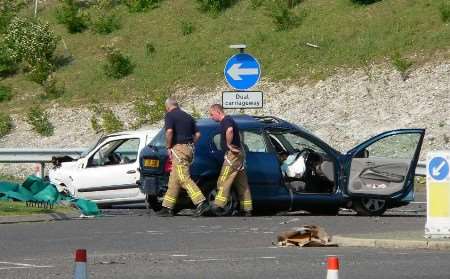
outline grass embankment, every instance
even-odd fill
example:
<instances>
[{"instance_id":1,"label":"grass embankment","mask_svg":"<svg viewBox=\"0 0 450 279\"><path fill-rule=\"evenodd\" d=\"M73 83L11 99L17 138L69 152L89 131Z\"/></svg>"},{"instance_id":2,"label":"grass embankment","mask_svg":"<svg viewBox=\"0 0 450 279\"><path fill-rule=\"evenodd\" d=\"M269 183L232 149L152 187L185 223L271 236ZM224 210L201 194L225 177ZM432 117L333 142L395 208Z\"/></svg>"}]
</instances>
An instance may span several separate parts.
<instances>
[{"instance_id":1,"label":"grass embankment","mask_svg":"<svg viewBox=\"0 0 450 279\"><path fill-rule=\"evenodd\" d=\"M367 6L354 4L349 0L305 0L291 10L301 19L297 26L285 31L278 31L266 5L255 8L250 0L243 0L216 16L199 11L196 1L189 0L163 1L158 8L142 13L130 13L124 5L115 6L115 12L120 18L121 29L107 35L101 35L88 30L82 33L69 34L63 25L57 24L54 14L59 2L53 0L45 2L38 15L44 21L48 21L65 42L74 59L71 63L57 70L55 77L65 85L65 94L57 101L63 105L88 104L93 101L116 102L133 99L139 96L160 94L170 92L177 87L212 87L223 80L223 69L226 59L236 52L228 48L229 44L244 43L248 45L247 51L258 58L262 66L262 77L271 80L313 80L322 79L335 72L337 68L355 68L364 67L373 62L384 62L386 58L394 61L399 57L406 57L416 64L438 53L449 59L450 26L441 19L439 8L445 0L384 0ZM17 74L0 82L12 86L15 94L11 101L0 103L1 110L18 112L38 102L47 103L36 96L43 91L42 87L30 81L22 74ZM105 59L101 46L110 43L121 49L136 65L132 74L119 80L107 77L102 70ZM63 45L61 40L57 52L63 54ZM192 33L183 35L187 25ZM154 52L145 51L148 46L154 47ZM316 44L319 48L309 47L306 43Z\"/></svg>"}]
</instances>

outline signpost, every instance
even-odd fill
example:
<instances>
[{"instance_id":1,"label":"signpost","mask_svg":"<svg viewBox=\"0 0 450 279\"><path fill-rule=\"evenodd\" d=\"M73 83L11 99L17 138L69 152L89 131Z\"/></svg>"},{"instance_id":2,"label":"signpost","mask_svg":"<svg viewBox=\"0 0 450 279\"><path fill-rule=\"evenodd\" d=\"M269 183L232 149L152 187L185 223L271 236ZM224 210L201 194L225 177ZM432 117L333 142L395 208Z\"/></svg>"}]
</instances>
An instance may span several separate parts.
<instances>
[{"instance_id":1,"label":"signpost","mask_svg":"<svg viewBox=\"0 0 450 279\"><path fill-rule=\"evenodd\" d=\"M261 73L261 68L259 63L256 58L255 58L249 54L243 52L246 46L244 45L234 45L230 48L236 48L240 49L240 53L229 58L224 68L224 75L228 85L237 91L226 91L222 92L222 104L224 108L238 108L242 109L247 108L263 108L263 93L260 91L247 91L258 83Z\"/></svg>"},{"instance_id":2,"label":"signpost","mask_svg":"<svg viewBox=\"0 0 450 279\"><path fill-rule=\"evenodd\" d=\"M450 238L450 163L450 151L442 151L440 152L433 152L428 154L427 163L427 219L425 229L425 236L429 238Z\"/></svg>"},{"instance_id":3,"label":"signpost","mask_svg":"<svg viewBox=\"0 0 450 279\"><path fill-rule=\"evenodd\" d=\"M262 108L263 104L263 96L262 92L258 91L223 91L222 94L222 103L224 108L232 108L236 109L247 108Z\"/></svg>"}]
</instances>

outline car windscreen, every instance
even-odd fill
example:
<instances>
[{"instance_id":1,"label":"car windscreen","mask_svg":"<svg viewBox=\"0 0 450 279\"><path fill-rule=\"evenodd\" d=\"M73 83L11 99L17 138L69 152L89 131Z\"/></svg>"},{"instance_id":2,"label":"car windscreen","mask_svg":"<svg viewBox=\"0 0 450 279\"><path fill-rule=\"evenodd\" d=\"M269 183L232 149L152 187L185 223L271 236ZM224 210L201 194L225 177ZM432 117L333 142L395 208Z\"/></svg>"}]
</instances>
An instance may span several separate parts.
<instances>
[{"instance_id":1,"label":"car windscreen","mask_svg":"<svg viewBox=\"0 0 450 279\"><path fill-rule=\"evenodd\" d=\"M80 158L86 157L89 153L97 147L100 143L104 141L107 137L102 135L99 139L97 139L94 143L89 145L89 148L88 148L81 153Z\"/></svg>"}]
</instances>

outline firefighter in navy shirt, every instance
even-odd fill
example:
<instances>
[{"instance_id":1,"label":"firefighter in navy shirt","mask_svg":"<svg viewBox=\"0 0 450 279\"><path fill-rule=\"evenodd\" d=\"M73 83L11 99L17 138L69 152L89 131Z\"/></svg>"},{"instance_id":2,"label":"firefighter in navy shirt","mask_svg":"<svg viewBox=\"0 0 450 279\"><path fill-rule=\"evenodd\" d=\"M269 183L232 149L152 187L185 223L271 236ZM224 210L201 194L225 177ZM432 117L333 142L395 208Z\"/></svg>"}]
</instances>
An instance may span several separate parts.
<instances>
[{"instance_id":1,"label":"firefighter in navy shirt","mask_svg":"<svg viewBox=\"0 0 450 279\"><path fill-rule=\"evenodd\" d=\"M174 216L173 210L176 204L181 187L186 190L193 203L197 206L194 215L199 216L208 210L208 204L203 194L199 188L190 177L189 168L193 160L194 152L194 145L200 137L200 133L192 116L188 114L180 109L176 100L172 98L168 98L165 103L167 113L165 117L166 142L166 146L172 161L172 169L169 177L168 188L163 200L163 209L157 213L160 217Z\"/></svg>"},{"instance_id":2,"label":"firefighter in navy shirt","mask_svg":"<svg viewBox=\"0 0 450 279\"><path fill-rule=\"evenodd\" d=\"M216 122L220 122L221 138L221 143L222 149L225 153L224 161L217 184L217 194L214 203L215 206L214 211L218 213L223 210L228 201L231 188L234 185L237 192L240 204L241 213L245 216L250 216L253 208L251 194L246 173L244 164L245 160L245 153L242 147L238 128L234 120L229 116L224 113L223 107L219 104L215 104L210 107L209 112L211 118Z\"/></svg>"}]
</instances>

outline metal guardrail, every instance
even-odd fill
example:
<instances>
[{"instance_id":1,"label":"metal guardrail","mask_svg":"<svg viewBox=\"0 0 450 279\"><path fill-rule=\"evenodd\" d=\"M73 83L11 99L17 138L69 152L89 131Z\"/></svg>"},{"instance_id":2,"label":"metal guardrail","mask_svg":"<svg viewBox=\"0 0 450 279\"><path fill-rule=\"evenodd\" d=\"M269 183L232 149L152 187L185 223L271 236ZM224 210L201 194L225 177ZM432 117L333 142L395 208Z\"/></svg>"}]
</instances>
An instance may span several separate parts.
<instances>
[{"instance_id":1,"label":"metal guardrail","mask_svg":"<svg viewBox=\"0 0 450 279\"><path fill-rule=\"evenodd\" d=\"M52 157L57 156L69 156L74 158L78 158L86 149L82 148L60 149L40 149L18 148L0 148L0 163L41 163L41 174L43 178L44 176L45 163L52 162Z\"/></svg>"},{"instance_id":2,"label":"metal guardrail","mask_svg":"<svg viewBox=\"0 0 450 279\"><path fill-rule=\"evenodd\" d=\"M416 167L415 175L417 176L421 176L425 177L426 175L426 161L419 161Z\"/></svg>"}]
</instances>

